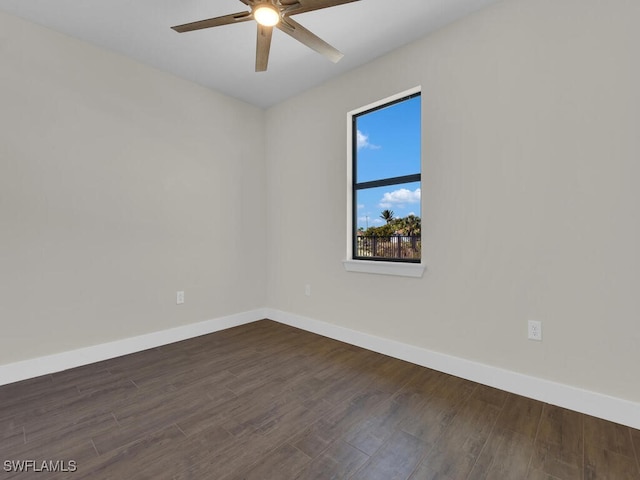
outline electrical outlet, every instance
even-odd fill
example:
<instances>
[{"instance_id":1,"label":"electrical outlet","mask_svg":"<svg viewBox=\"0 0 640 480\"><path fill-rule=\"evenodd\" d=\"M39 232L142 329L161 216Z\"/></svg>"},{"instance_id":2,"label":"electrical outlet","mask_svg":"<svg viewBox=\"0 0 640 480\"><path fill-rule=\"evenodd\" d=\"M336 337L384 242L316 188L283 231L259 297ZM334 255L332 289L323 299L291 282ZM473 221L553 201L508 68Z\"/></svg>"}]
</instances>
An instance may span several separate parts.
<instances>
[{"instance_id":1,"label":"electrical outlet","mask_svg":"<svg viewBox=\"0 0 640 480\"><path fill-rule=\"evenodd\" d=\"M176 296L176 304L180 305L185 303L185 295L184 291L177 291Z\"/></svg>"},{"instance_id":2,"label":"electrical outlet","mask_svg":"<svg viewBox=\"0 0 640 480\"><path fill-rule=\"evenodd\" d=\"M542 341L542 325L541 321L529 320L528 323L528 339L538 341Z\"/></svg>"},{"instance_id":3,"label":"electrical outlet","mask_svg":"<svg viewBox=\"0 0 640 480\"><path fill-rule=\"evenodd\" d=\"M309 284L305 284L305 295L307 296L311 296L311 285Z\"/></svg>"}]
</instances>

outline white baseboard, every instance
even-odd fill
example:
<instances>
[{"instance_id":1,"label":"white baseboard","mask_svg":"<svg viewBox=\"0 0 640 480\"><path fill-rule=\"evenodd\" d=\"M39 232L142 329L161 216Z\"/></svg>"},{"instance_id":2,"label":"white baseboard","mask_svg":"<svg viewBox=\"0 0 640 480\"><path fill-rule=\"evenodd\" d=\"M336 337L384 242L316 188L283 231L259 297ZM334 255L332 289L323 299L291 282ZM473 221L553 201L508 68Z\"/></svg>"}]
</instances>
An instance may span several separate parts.
<instances>
[{"instance_id":1,"label":"white baseboard","mask_svg":"<svg viewBox=\"0 0 640 480\"><path fill-rule=\"evenodd\" d=\"M19 381L65 370L172 343L218 331L253 322L265 318L265 309L255 310L151 333L70 351L4 365L0 365L0 386Z\"/></svg>"},{"instance_id":2,"label":"white baseboard","mask_svg":"<svg viewBox=\"0 0 640 480\"><path fill-rule=\"evenodd\" d=\"M0 366L0 385L6 384L57 372L203 335L268 318L275 321L416 364L510 392L635 428L640 430L640 404L626 400L531 376L444 354L278 310L267 308L242 313L75 350Z\"/></svg>"},{"instance_id":3,"label":"white baseboard","mask_svg":"<svg viewBox=\"0 0 640 480\"><path fill-rule=\"evenodd\" d=\"M273 309L266 309L265 316L275 321L393 357L516 394L628 426L640 430L640 404L626 400L543 379L440 353L349 329L332 324Z\"/></svg>"}]
</instances>

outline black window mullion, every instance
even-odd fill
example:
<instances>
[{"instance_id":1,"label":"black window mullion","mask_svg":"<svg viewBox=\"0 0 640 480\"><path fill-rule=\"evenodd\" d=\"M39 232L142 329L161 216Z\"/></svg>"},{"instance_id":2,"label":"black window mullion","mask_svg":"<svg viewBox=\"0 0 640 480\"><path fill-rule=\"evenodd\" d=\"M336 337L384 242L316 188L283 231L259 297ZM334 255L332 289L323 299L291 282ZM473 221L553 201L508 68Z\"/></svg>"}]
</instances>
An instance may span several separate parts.
<instances>
[{"instance_id":1,"label":"black window mullion","mask_svg":"<svg viewBox=\"0 0 640 480\"><path fill-rule=\"evenodd\" d=\"M380 187L400 184L417 182L421 181L421 174L414 174L398 177L394 177L388 178L372 181L357 183L354 182L353 188L356 190Z\"/></svg>"},{"instance_id":2,"label":"black window mullion","mask_svg":"<svg viewBox=\"0 0 640 480\"><path fill-rule=\"evenodd\" d=\"M357 232L358 214L356 190L358 169L357 168L358 157L357 150L357 116L352 116L352 140L351 138L352 146L352 258L356 257L358 239Z\"/></svg>"}]
</instances>

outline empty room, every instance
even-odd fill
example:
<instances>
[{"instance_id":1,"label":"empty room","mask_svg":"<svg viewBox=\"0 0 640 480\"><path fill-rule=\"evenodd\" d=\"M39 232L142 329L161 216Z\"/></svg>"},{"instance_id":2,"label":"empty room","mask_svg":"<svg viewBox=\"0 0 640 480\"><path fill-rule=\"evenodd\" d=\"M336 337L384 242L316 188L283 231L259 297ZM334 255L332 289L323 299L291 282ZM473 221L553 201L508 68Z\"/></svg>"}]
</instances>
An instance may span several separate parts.
<instances>
[{"instance_id":1,"label":"empty room","mask_svg":"<svg viewBox=\"0 0 640 480\"><path fill-rule=\"evenodd\" d=\"M0 0L0 479L503 480L640 479L640 88L640 2L636 0L123 0Z\"/></svg>"}]
</instances>

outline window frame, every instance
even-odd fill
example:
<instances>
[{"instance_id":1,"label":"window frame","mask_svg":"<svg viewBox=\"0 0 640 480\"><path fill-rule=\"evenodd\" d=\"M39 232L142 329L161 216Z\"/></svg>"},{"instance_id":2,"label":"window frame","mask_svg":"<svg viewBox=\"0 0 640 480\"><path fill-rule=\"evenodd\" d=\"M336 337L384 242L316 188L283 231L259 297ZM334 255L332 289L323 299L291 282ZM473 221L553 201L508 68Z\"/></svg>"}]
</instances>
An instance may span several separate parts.
<instances>
[{"instance_id":1,"label":"window frame","mask_svg":"<svg viewBox=\"0 0 640 480\"><path fill-rule=\"evenodd\" d=\"M406 259L377 259L355 256L355 245L357 233L357 212L356 191L368 188L393 185L400 185L417 181L421 182L422 164L421 160L420 173L357 183L357 146L354 140L354 132L356 121L358 117L421 95L422 91L421 86L417 86L347 113L347 254L343 264L347 271L365 273L370 273L416 277L422 277L425 269L423 251L420 252L420 260Z\"/></svg>"}]
</instances>

